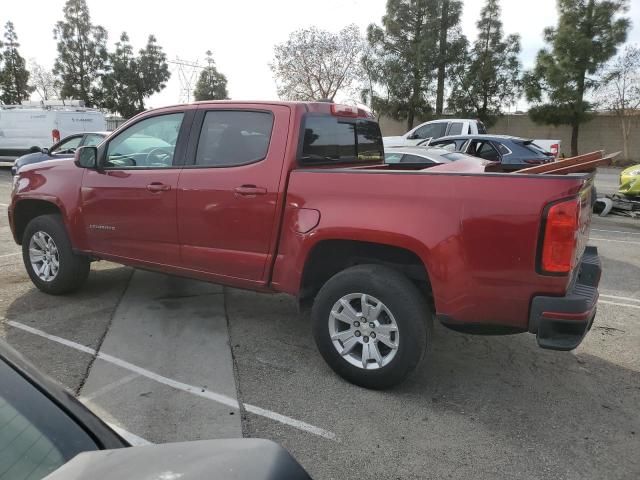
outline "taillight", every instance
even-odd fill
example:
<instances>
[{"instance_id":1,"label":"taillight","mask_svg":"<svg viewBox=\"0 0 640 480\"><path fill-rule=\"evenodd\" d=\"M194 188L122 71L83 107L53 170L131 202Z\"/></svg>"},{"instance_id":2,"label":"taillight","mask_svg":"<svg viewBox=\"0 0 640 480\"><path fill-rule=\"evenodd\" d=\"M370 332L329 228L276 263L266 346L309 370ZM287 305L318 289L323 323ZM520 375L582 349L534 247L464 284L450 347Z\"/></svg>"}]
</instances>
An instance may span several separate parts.
<instances>
[{"instance_id":1,"label":"taillight","mask_svg":"<svg viewBox=\"0 0 640 480\"><path fill-rule=\"evenodd\" d=\"M59 142L60 140L60 133L58 129L53 129L51 133L52 136L52 140L54 144Z\"/></svg>"},{"instance_id":2,"label":"taillight","mask_svg":"<svg viewBox=\"0 0 640 480\"><path fill-rule=\"evenodd\" d=\"M559 153L559 144L552 144L551 147L550 151L554 156L554 158L557 158Z\"/></svg>"},{"instance_id":3,"label":"taillight","mask_svg":"<svg viewBox=\"0 0 640 480\"><path fill-rule=\"evenodd\" d=\"M570 273L575 266L576 251L579 229L580 199L573 199L555 204L548 208L546 217L542 248L541 265L541 271L548 273Z\"/></svg>"}]
</instances>

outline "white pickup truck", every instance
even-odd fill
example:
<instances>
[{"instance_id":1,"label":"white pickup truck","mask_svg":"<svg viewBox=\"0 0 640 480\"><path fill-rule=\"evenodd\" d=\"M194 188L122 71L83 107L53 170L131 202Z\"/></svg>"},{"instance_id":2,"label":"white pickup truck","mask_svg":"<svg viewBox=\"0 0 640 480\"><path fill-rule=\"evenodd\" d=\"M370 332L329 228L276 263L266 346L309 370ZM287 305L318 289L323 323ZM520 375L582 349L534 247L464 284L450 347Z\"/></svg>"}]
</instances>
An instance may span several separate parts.
<instances>
[{"instance_id":1,"label":"white pickup truck","mask_svg":"<svg viewBox=\"0 0 640 480\"><path fill-rule=\"evenodd\" d=\"M442 119L425 122L419 125L401 136L393 136L383 137L384 147L407 146L426 145L432 140L447 136L486 134L487 132L485 125L479 120L469 119ZM560 151L561 140L541 139L535 139L534 143L546 151L551 152L557 157Z\"/></svg>"}]
</instances>

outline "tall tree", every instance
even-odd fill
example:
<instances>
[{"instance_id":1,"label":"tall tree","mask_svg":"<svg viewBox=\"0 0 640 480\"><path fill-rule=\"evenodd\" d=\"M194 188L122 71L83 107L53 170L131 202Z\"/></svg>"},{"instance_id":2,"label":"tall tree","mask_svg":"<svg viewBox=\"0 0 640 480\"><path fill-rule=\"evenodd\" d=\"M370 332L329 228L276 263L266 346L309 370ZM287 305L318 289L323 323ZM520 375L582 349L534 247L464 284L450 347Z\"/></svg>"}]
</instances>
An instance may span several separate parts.
<instances>
[{"instance_id":1,"label":"tall tree","mask_svg":"<svg viewBox=\"0 0 640 480\"><path fill-rule=\"evenodd\" d=\"M2 55L3 61L3 65L0 71L0 100L5 104L19 104L24 100L28 100L30 95L29 78L29 73L25 65L25 60L18 52L19 45L13 22L8 21L5 26L3 50Z\"/></svg>"},{"instance_id":2,"label":"tall tree","mask_svg":"<svg viewBox=\"0 0 640 480\"><path fill-rule=\"evenodd\" d=\"M360 57L363 45L359 29L356 25L349 25L336 34L313 27L294 31L285 42L274 47L274 58L271 68L277 84L278 94L281 98L293 100L305 100L334 99L338 92L350 89L359 77Z\"/></svg>"},{"instance_id":3,"label":"tall tree","mask_svg":"<svg viewBox=\"0 0 640 480\"><path fill-rule=\"evenodd\" d=\"M571 155L578 155L579 126L590 119L591 104L584 97L598 85L594 76L609 59L615 55L618 46L625 41L630 24L629 19L619 16L628 10L627 0L558 0L559 19L557 27L547 27L544 32L544 38L550 47L540 50L537 56L535 68L525 75L525 88L527 99L535 105L528 111L532 119L539 123L558 125L565 124L572 127L571 148Z\"/></svg>"},{"instance_id":4,"label":"tall tree","mask_svg":"<svg viewBox=\"0 0 640 480\"><path fill-rule=\"evenodd\" d=\"M462 0L439 0L439 14L438 57L436 61L437 70L436 104L435 111L436 115L442 115L444 108L445 86L445 79L449 68L459 60L466 47L466 40L460 30L460 25L462 10Z\"/></svg>"},{"instance_id":5,"label":"tall tree","mask_svg":"<svg viewBox=\"0 0 640 480\"><path fill-rule=\"evenodd\" d=\"M125 118L129 118L145 110L145 99L165 88L166 83L170 76L166 56L153 35L149 36L147 45L135 55L127 33L123 32L115 46L115 50L109 54L110 71L104 76L104 99L102 106L111 111L116 112Z\"/></svg>"},{"instance_id":6,"label":"tall tree","mask_svg":"<svg viewBox=\"0 0 640 480\"><path fill-rule=\"evenodd\" d=\"M516 101L520 91L520 62L518 56L520 52L520 37L515 34L504 36L502 26L500 5L497 0L487 0L477 23L478 37L471 48L464 57L464 60L456 71L453 80L453 87L449 102L450 108L463 115L473 115L490 125L495 122L496 117L502 114L503 105Z\"/></svg>"},{"instance_id":7,"label":"tall tree","mask_svg":"<svg viewBox=\"0 0 640 480\"><path fill-rule=\"evenodd\" d=\"M209 49L206 53L207 68L206 66L200 74L194 93L194 97L196 101L211 100L223 100L228 98L227 85L227 80L226 76L219 72L216 67L211 51Z\"/></svg>"},{"instance_id":8,"label":"tall tree","mask_svg":"<svg viewBox=\"0 0 640 480\"><path fill-rule=\"evenodd\" d=\"M631 132L632 120L640 115L640 48L630 45L606 67L597 92L597 96L600 106L614 113L618 118L620 122L623 144L624 160L631 160L629 141Z\"/></svg>"},{"instance_id":9,"label":"tall tree","mask_svg":"<svg viewBox=\"0 0 640 480\"><path fill-rule=\"evenodd\" d=\"M376 64L374 71L378 72L378 80L384 81L386 93L376 99L381 111L397 119L406 119L408 128L412 128L416 118L424 118L430 115L433 109L429 99L430 89L439 53L437 46L438 42L438 0L388 0L381 26L374 24L368 26L367 37L373 52L370 60Z\"/></svg>"},{"instance_id":10,"label":"tall tree","mask_svg":"<svg viewBox=\"0 0 640 480\"><path fill-rule=\"evenodd\" d=\"M154 35L149 35L147 45L139 51L138 64L138 68L139 82L137 83L138 105L141 111L145 109L144 100L153 94L161 91L166 87L166 83L171 76L167 61L167 57Z\"/></svg>"},{"instance_id":11,"label":"tall tree","mask_svg":"<svg viewBox=\"0 0 640 480\"><path fill-rule=\"evenodd\" d=\"M95 106L101 104L101 93L100 82L106 70L107 51L106 47L107 33L103 27L91 24L89 10L85 0L67 0L63 9L64 19L56 23L54 30L54 37L57 41L58 56L54 66L54 72L59 78L61 85L60 94L62 98L80 99L84 101L86 106Z\"/></svg>"},{"instance_id":12,"label":"tall tree","mask_svg":"<svg viewBox=\"0 0 640 480\"><path fill-rule=\"evenodd\" d=\"M30 59L29 63L30 77L30 86L32 90L36 92L42 101L50 100L58 96L55 77L52 72L35 61L35 59Z\"/></svg>"},{"instance_id":13,"label":"tall tree","mask_svg":"<svg viewBox=\"0 0 640 480\"><path fill-rule=\"evenodd\" d=\"M109 57L110 71L105 75L103 80L104 96L102 106L111 112L115 112L125 118L129 118L140 112L136 105L137 97L135 90L135 85L137 81L138 67L132 46L129 41L127 33L123 32L120 37L119 41L115 44L115 50L109 53Z\"/></svg>"}]
</instances>

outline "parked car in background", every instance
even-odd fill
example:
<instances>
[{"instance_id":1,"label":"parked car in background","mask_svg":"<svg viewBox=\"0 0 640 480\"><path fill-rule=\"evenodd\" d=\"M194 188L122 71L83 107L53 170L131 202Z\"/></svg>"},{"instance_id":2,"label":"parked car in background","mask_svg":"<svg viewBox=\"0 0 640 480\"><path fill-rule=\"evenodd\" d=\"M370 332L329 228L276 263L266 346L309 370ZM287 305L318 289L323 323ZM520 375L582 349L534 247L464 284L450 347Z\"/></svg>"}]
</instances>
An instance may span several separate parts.
<instances>
[{"instance_id":1,"label":"parked car in background","mask_svg":"<svg viewBox=\"0 0 640 480\"><path fill-rule=\"evenodd\" d=\"M383 140L385 148L395 146L429 145L433 145L433 141L446 137L476 135L483 135L488 134L485 126L480 120L466 119L441 119L423 123L401 136L384 137ZM552 153L555 158L559 155L561 140L543 139L534 139L535 144L545 151Z\"/></svg>"},{"instance_id":2,"label":"parked car in background","mask_svg":"<svg viewBox=\"0 0 640 480\"><path fill-rule=\"evenodd\" d=\"M385 163L390 164L426 164L424 165L449 163L469 156L464 154L437 147L411 146L405 147L391 147L385 149Z\"/></svg>"},{"instance_id":3,"label":"parked car in background","mask_svg":"<svg viewBox=\"0 0 640 480\"><path fill-rule=\"evenodd\" d=\"M640 164L629 167L622 171L620 177L620 182L619 193L623 194L627 196L640 196Z\"/></svg>"},{"instance_id":4,"label":"parked car in background","mask_svg":"<svg viewBox=\"0 0 640 480\"><path fill-rule=\"evenodd\" d=\"M401 136L384 137L383 142L385 147L398 146L407 146L423 144L426 140L440 138L449 135L474 134L485 134L486 130L485 126L480 120L464 119L443 119L429 121L421 124Z\"/></svg>"},{"instance_id":5,"label":"parked car in background","mask_svg":"<svg viewBox=\"0 0 640 480\"><path fill-rule=\"evenodd\" d=\"M496 135L463 135L459 136L450 136L430 141L428 145L462 153L491 161L500 162L502 169L506 171L518 170L536 165L555 161L555 155L543 149L533 140L510 136Z\"/></svg>"},{"instance_id":6,"label":"parked car in background","mask_svg":"<svg viewBox=\"0 0 640 480\"><path fill-rule=\"evenodd\" d=\"M39 480L45 477L49 480L106 480L164 478L191 480L206 478L226 478L260 480L279 478L306 480L311 478L289 453L271 441L255 439L212 440L134 447L60 386L40 373L16 351L0 340L0 480ZM167 476L169 471L181 471L181 475ZM222 472L234 472L227 476Z\"/></svg>"},{"instance_id":7,"label":"parked car in background","mask_svg":"<svg viewBox=\"0 0 640 480\"><path fill-rule=\"evenodd\" d=\"M65 101L63 106L62 101L49 101L45 103L37 102L26 102L22 105L8 105L0 106L0 157L13 159L30 152L32 147L44 148L72 134L107 130L105 117L103 113L97 110L82 107L79 101Z\"/></svg>"},{"instance_id":8,"label":"parked car in background","mask_svg":"<svg viewBox=\"0 0 640 480\"><path fill-rule=\"evenodd\" d=\"M82 146L94 146L99 144L110 132L87 132L89 133L76 134L65 137L60 141L49 148L32 147L32 153L24 155L15 160L11 170L13 175L16 175L18 171L22 166L54 159L72 158L76 149Z\"/></svg>"}]
</instances>

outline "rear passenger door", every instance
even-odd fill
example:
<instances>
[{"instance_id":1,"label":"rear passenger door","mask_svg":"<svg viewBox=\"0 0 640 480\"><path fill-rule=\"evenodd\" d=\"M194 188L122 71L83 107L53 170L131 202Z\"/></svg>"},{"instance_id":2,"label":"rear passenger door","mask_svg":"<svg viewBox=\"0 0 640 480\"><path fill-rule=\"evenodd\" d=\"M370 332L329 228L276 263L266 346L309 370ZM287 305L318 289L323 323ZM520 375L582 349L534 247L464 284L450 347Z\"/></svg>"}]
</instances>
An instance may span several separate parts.
<instances>
[{"instance_id":1,"label":"rear passenger door","mask_svg":"<svg viewBox=\"0 0 640 480\"><path fill-rule=\"evenodd\" d=\"M260 284L266 281L266 266L277 235L275 228L280 194L284 187L281 182L290 116L290 109L284 106L242 105L225 104L216 106L202 105L199 109L191 131L187 160L178 183L178 226L182 267L223 278L235 278Z\"/></svg>"}]
</instances>

